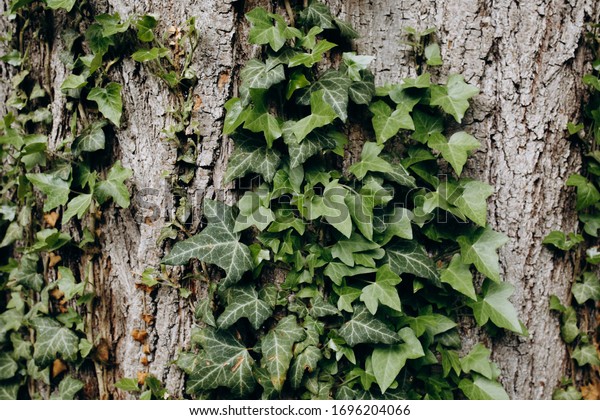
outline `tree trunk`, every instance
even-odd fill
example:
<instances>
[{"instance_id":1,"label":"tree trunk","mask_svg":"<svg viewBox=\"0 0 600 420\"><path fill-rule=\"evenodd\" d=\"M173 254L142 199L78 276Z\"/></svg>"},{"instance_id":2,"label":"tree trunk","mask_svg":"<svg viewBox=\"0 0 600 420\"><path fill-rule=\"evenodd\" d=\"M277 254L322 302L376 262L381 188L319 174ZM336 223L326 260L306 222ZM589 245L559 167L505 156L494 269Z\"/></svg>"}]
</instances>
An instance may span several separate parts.
<instances>
[{"instance_id":1,"label":"tree trunk","mask_svg":"<svg viewBox=\"0 0 600 420\"><path fill-rule=\"evenodd\" d=\"M472 322L465 320L466 342L484 339L493 351L493 357L502 369L502 381L511 399L548 399L568 369L567 355L559 334L558 322L548 309L548 297L553 294L566 299L573 274L573 261L558 258L543 248L540 241L552 230L572 231L578 222L573 208L565 210L565 203L573 201L572 193L563 186L568 175L579 168L579 151L568 141L565 129L567 121L577 120L583 90L580 81L585 71L585 46L583 40L585 23L599 16L596 0L538 0L525 2L480 0L328 0L334 14L351 22L362 36L355 44L359 53L377 56L373 68L378 82L396 82L413 72L410 48L401 43L404 28L411 26L420 29L436 26L445 63L438 74L461 73L481 91L464 123L484 145L468 165L468 174L494 185L496 193L490 200L490 221L493 228L510 236L510 241L500 252L504 279L516 286L513 301L530 334L527 339L508 334L493 340L471 331ZM174 100L163 82L132 60L125 60L111 72L113 79L123 84L124 119L122 129L116 131L112 143L114 157L133 170L130 185L133 199L131 209L107 208L100 219L102 253L94 267L94 286L99 299L94 311L94 338L108 344L110 363L102 367L96 396L118 398L127 396L112 385L122 377L135 377L140 371L148 371L164 382L172 395L182 395L184 376L171 362L188 346L193 322L193 305L173 288L163 287L149 294L135 286L147 266L157 266L165 251L155 245L162 227L173 215L173 189L162 173L173 173L177 167L175 147L161 140L161 132L172 123L167 110ZM221 133L225 101L235 93L239 66L258 52L247 45L247 25L242 15L257 5L268 7L273 2L255 0L151 1L99 0L91 2L98 13L118 11L122 16L157 12L164 29L196 15L201 39L193 65L200 79L194 92L199 105L193 118L201 123L201 138L195 177L188 193L194 209L194 228L198 227L202 198L232 197L222 179L232 145ZM68 128L64 97L59 89L68 72L59 58L64 45L59 36L65 21L62 13L57 13L54 42L50 44L51 75L45 82L53 91L54 122L50 143L59 144ZM143 345L130 335L134 329L148 329L149 366L142 366ZM5 99L9 87L3 66L0 99ZM186 285L199 297L204 287L200 281ZM155 321L147 325L142 316L152 315ZM32 63L42 66L42 55Z\"/></svg>"}]
</instances>

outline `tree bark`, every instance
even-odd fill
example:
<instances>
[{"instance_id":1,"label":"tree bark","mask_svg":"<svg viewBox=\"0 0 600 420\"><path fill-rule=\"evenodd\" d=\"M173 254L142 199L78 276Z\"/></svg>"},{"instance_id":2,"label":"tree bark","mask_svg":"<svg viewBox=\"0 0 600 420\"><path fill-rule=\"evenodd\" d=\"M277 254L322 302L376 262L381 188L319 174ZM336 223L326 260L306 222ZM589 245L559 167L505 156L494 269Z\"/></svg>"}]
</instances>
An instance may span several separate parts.
<instances>
[{"instance_id":1,"label":"tree bark","mask_svg":"<svg viewBox=\"0 0 600 420\"><path fill-rule=\"evenodd\" d=\"M572 231L578 222L573 208L565 210L565 203L573 202L573 194L564 187L567 176L579 168L579 151L569 141L565 132L566 122L578 119L582 93L581 76L585 73L586 51L583 39L586 22L598 18L599 8L595 0L540 0L521 2L506 0L460 0L448 2L437 0L328 0L334 14L351 22L362 36L355 44L359 53L377 56L373 69L378 83L395 82L414 73L410 48L401 43L404 28L437 27L445 65L433 76L443 79L451 72L464 74L467 81L482 89L464 123L483 145L468 165L468 175L491 183L497 192L489 201L490 224L510 237L510 241L501 251L501 263L504 279L516 286L513 301L530 333L527 339L508 334L494 339L473 332L473 322L465 320L465 347L482 338L493 350L493 357L502 370L502 381L512 399L548 399L568 368L567 355L559 334L558 320L548 312L548 297L553 294L566 299L573 274L573 261L557 258L541 246L542 238L552 230ZM149 371L165 384L172 396L183 394L184 376L171 362L189 343L193 320L193 300L182 299L176 290L166 287L149 294L135 286L146 266L157 266L165 251L155 245L161 229L172 216L173 190L163 173L174 173L177 164L175 147L161 140L161 131L172 123L167 111L174 99L164 84L140 65L126 59L110 75L123 85L124 116L122 129L116 131L112 140L113 156L134 172L130 182L133 200L131 209L106 208L100 221L102 253L94 266L94 288L99 297L93 317L95 338L108 344L110 363L102 368L98 397L126 398L113 384L122 377L135 377L140 371ZM157 12L161 17L162 30L196 15L202 40L192 63L200 79L193 94L202 102L194 117L201 125L197 170L188 194L194 206L194 228L198 227L203 197L232 199L231 186L223 183L224 168L232 148L229 140L221 135L225 101L235 93L239 66L259 51L247 45L247 25L242 15L257 5L272 7L271 2L258 0L148 0L132 2L123 0L100 0L91 2L98 13L118 11L122 16ZM50 143L58 145L67 129L66 102L59 89L68 72L58 58L64 46L58 35L64 22L59 12L55 27L57 40L50 45L51 78L45 81L52 89L54 122ZM149 366L142 366L143 345L131 336L133 329L148 329ZM10 87L3 66L0 104ZM188 286L198 298L206 285L194 280ZM144 314L154 315L154 322L147 326L143 319Z\"/></svg>"}]
</instances>

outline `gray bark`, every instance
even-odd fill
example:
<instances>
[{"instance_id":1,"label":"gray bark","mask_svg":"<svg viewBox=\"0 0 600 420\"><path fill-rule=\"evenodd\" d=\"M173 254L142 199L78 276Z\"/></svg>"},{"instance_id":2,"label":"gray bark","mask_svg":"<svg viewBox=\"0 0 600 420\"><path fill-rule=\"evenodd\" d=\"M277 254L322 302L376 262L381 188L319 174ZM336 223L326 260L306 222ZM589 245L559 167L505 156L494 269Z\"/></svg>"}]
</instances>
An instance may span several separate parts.
<instances>
[{"instance_id":1,"label":"gray bark","mask_svg":"<svg viewBox=\"0 0 600 420\"><path fill-rule=\"evenodd\" d=\"M530 333L528 338L507 335L495 340L468 331L467 344L483 338L492 348L494 359L502 369L502 380L511 398L528 399L549 398L567 369L567 356L559 335L557 320L548 312L548 297L553 293L565 299L573 273L573 262L557 259L540 245L543 237L553 229L573 230L576 225L575 211L563 209L573 196L563 185L568 175L579 168L578 151L569 143L563 127L578 116L585 62L585 50L582 38L586 21L598 14L595 0L539 0L523 2L480 0L435 1L397 0L328 0L335 14L352 22L363 37L355 43L359 53L377 56L374 69L378 82L395 82L412 73L410 50L399 43L404 28L437 26L445 64L439 72L439 78L456 71L482 90L466 120L467 127L484 145L468 166L469 176L490 182L497 191L490 201L490 222L495 229L507 234L511 240L500 252L504 279L515 285L516 291L513 301ZM124 124L114 137L114 156L135 173L130 183L134 199L132 209L107 208L102 217L102 253L94 268L96 293L100 297L94 313L94 338L108 344L111 363L102 367L100 397L124 398L112 384L121 377L135 377L139 371L148 371L162 380L173 395L182 395L184 377L170 362L188 345L192 326L192 305L167 286L149 294L135 286L144 267L157 265L164 251L154 245L162 227L169 218L173 192L161 173L175 171L176 149L161 139L161 131L171 123L167 110L174 100L164 84L143 68L128 60L113 70L112 78L123 83ZM194 117L201 123L203 137L192 187L188 192L197 211L204 197L213 198L229 186L223 185L224 168L232 145L221 134L224 102L235 92L236 75L240 64L257 52L246 45L247 28L241 14L266 1L203 0L155 1L98 0L93 3L99 12L118 11L121 15L159 13L164 26L177 25L196 15L202 41L194 62L200 81L194 93L203 103ZM52 143L58 144L65 132L65 101L59 87L68 73L60 62L61 41L51 45L52 78L47 82L54 91ZM149 367L142 366L143 344L132 339L133 329L148 329ZM134 198L143 199L155 205L161 215L157 220L147 218L148 214ZM203 285L192 283L189 287L200 296ZM156 319L148 326L141 317L147 313ZM7 83L0 87L0 100L7 93Z\"/></svg>"}]
</instances>

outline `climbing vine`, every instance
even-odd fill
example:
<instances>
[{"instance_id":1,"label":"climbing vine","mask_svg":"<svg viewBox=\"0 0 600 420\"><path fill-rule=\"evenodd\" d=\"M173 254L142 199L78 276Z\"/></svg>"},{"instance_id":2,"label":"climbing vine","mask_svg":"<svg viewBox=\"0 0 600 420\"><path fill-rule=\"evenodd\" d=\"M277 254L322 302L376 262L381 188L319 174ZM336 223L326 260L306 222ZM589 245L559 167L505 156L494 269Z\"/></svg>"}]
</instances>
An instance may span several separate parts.
<instances>
[{"instance_id":1,"label":"climbing vine","mask_svg":"<svg viewBox=\"0 0 600 420\"><path fill-rule=\"evenodd\" d=\"M456 323L468 315L494 335L505 330L527 334L508 298L514 288L501 280L497 251L508 239L487 225L487 201L494 189L485 183L461 176L469 155L480 146L479 141L459 127L477 90L456 73L443 77L428 70L441 64L440 47L431 40L432 30L409 32L417 60L417 75L395 84L376 87L370 65L375 57L358 55L350 50L350 41L358 36L351 26L333 16L326 5L314 0L296 16L287 16L297 25L288 25L284 16L257 7L245 16L251 24L248 41L263 48L260 58L249 60L241 71L240 95L227 101L223 132L236 146L227 166L226 182L241 180L239 186L250 186L233 207L214 200L204 200L205 228L198 234L175 244L162 262L168 266L184 265L193 258L222 268L221 275L211 277L208 296L198 303L192 351L181 353L176 364L188 374L186 393L199 398L369 398L500 399L508 397L498 381L500 370L489 360L490 352L482 343L464 352ZM357 140L362 151L347 169L340 163Z\"/></svg>"},{"instance_id":2,"label":"climbing vine","mask_svg":"<svg viewBox=\"0 0 600 420\"><path fill-rule=\"evenodd\" d=\"M579 124L569 123L567 128L570 135L578 141L581 146L583 154L583 163L581 173L571 174L565 184L569 187L574 187L576 192L575 205L580 223L579 231L566 233L559 231L552 231L542 242L560 253L571 253L575 261L575 274L567 301L563 304L557 296L551 296L550 309L560 314L561 336L567 346L572 363L571 368L571 377L564 380L562 386L556 389L553 395L554 399L600 399L598 392L600 385L600 333L598 321L590 316L600 302L600 282L597 277L600 260L598 233L600 226L600 194L598 190L600 183L600 152L598 146L600 137L600 59L593 61L593 72L583 77L584 84L590 87L590 95L583 108L583 122ZM599 25L594 25L588 35L589 40L596 57L600 48Z\"/></svg>"}]
</instances>

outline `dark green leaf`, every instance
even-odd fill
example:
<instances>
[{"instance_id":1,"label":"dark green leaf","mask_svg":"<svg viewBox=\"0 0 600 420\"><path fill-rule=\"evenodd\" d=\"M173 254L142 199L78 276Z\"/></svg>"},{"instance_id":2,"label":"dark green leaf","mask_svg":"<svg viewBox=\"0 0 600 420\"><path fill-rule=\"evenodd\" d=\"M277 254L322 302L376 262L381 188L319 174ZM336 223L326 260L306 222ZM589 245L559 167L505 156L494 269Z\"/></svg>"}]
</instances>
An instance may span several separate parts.
<instances>
[{"instance_id":1,"label":"dark green leaf","mask_svg":"<svg viewBox=\"0 0 600 420\"><path fill-rule=\"evenodd\" d=\"M94 195L100 204L105 203L109 198L113 198L117 205L123 208L128 208L130 204L130 195L124 183L124 181L131 177L133 173L131 169L125 168L122 166L120 161L116 161L110 169L105 180L98 182L94 190Z\"/></svg>"},{"instance_id":2,"label":"dark green leaf","mask_svg":"<svg viewBox=\"0 0 600 420\"><path fill-rule=\"evenodd\" d=\"M572 293L575 298L580 305L584 303L589 300L596 301L600 301L600 282L595 274L591 272L584 272L582 277L582 281L575 282L572 287Z\"/></svg>"},{"instance_id":3,"label":"dark green leaf","mask_svg":"<svg viewBox=\"0 0 600 420\"><path fill-rule=\"evenodd\" d=\"M460 245L463 262L469 264L474 263L478 271L496 282L500 282L500 276L497 249L505 244L509 240L505 235L494 231L489 227L481 228L478 229L474 235L470 236L460 236L457 240Z\"/></svg>"},{"instance_id":4,"label":"dark green leaf","mask_svg":"<svg viewBox=\"0 0 600 420\"><path fill-rule=\"evenodd\" d=\"M112 81L104 88L94 87L89 93L87 97L88 99L97 103L99 111L116 126L120 128L120 121L122 113L121 85Z\"/></svg>"},{"instance_id":5,"label":"dark green leaf","mask_svg":"<svg viewBox=\"0 0 600 420\"><path fill-rule=\"evenodd\" d=\"M486 279L483 286L483 297L479 297L477 302L468 304L473 310L478 325L484 325L489 319L497 326L521 334L525 333L519 321L517 313L514 307L508 299L512 295L514 288L510 283L496 283Z\"/></svg>"},{"instance_id":6,"label":"dark green leaf","mask_svg":"<svg viewBox=\"0 0 600 420\"><path fill-rule=\"evenodd\" d=\"M346 342L349 346L353 347L361 343L397 344L400 340L400 336L379 320L369 313L368 309L363 304L354 306L354 313L352 319L344 324L339 330L339 334Z\"/></svg>"},{"instance_id":7,"label":"dark green leaf","mask_svg":"<svg viewBox=\"0 0 600 420\"><path fill-rule=\"evenodd\" d=\"M298 326L295 316L290 315L280 320L276 327L270 331L263 340L262 345L263 359L270 376L271 381L275 389L280 392L283 387L292 358L292 349L295 343L299 342L305 339L306 333L303 328Z\"/></svg>"},{"instance_id":8,"label":"dark green leaf","mask_svg":"<svg viewBox=\"0 0 600 420\"><path fill-rule=\"evenodd\" d=\"M509 398L502 386L496 381L489 380L481 376L475 375L474 380L468 379L462 379L459 384L459 388L463 391L466 397L471 400L508 400Z\"/></svg>"},{"instance_id":9,"label":"dark green leaf","mask_svg":"<svg viewBox=\"0 0 600 420\"><path fill-rule=\"evenodd\" d=\"M441 106L445 112L453 116L458 123L461 122L467 109L469 108L469 104L468 100L479 93L479 89L464 82L463 76L454 74L449 76L446 86L431 86L431 97L430 104L436 106Z\"/></svg>"},{"instance_id":10,"label":"dark green leaf","mask_svg":"<svg viewBox=\"0 0 600 420\"><path fill-rule=\"evenodd\" d=\"M241 318L245 318L249 320L252 326L258 331L264 322L272 313L271 307L265 302L259 298L255 289L251 287L244 287L242 288L233 288L229 290L230 298L224 311L219 317L217 321L218 328L228 328Z\"/></svg>"},{"instance_id":11,"label":"dark green leaf","mask_svg":"<svg viewBox=\"0 0 600 420\"><path fill-rule=\"evenodd\" d=\"M568 179L566 185L569 186L573 186L577 188L577 202L576 209L580 211L589 207L597 203L600 199L600 194L594 185L587 179L581 175L577 174L572 174Z\"/></svg>"},{"instance_id":12,"label":"dark green leaf","mask_svg":"<svg viewBox=\"0 0 600 420\"><path fill-rule=\"evenodd\" d=\"M39 366L47 366L59 357L64 360L73 362L77 359L79 339L72 331L50 318L34 318L31 322L37 333L36 340L34 344L34 359Z\"/></svg>"},{"instance_id":13,"label":"dark green leaf","mask_svg":"<svg viewBox=\"0 0 600 420\"><path fill-rule=\"evenodd\" d=\"M408 273L437 282L439 281L439 275L434 263L425 250L417 241L399 241L385 250L387 256L385 260L396 274L400 275L404 273Z\"/></svg>"}]
</instances>

